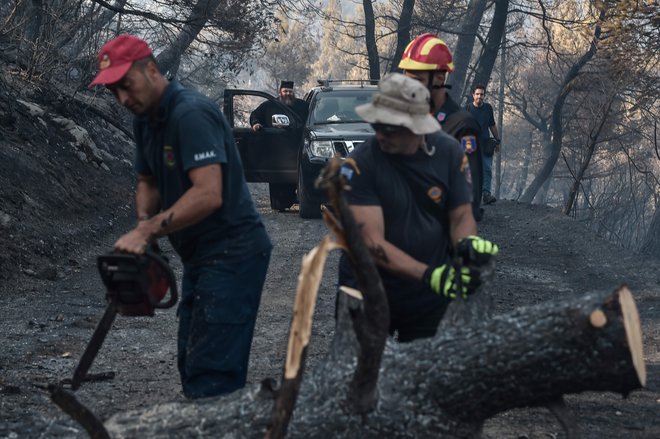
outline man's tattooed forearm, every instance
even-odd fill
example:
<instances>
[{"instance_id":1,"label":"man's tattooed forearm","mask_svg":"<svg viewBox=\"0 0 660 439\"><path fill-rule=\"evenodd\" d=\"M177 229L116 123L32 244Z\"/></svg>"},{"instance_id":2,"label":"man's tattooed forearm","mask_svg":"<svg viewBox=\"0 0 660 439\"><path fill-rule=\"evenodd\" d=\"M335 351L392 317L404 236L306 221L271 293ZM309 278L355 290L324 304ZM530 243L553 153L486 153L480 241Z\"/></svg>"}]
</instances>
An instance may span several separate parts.
<instances>
[{"instance_id":1,"label":"man's tattooed forearm","mask_svg":"<svg viewBox=\"0 0 660 439\"><path fill-rule=\"evenodd\" d=\"M385 251L382 246L378 245L374 245L376 246L370 246L369 249L370 252L375 259L383 263L387 263L390 261L389 260Z\"/></svg>"},{"instance_id":2,"label":"man's tattooed forearm","mask_svg":"<svg viewBox=\"0 0 660 439\"><path fill-rule=\"evenodd\" d=\"M172 223L174 213L172 211L169 216L161 221L160 228L162 229L160 230L165 229Z\"/></svg>"}]
</instances>

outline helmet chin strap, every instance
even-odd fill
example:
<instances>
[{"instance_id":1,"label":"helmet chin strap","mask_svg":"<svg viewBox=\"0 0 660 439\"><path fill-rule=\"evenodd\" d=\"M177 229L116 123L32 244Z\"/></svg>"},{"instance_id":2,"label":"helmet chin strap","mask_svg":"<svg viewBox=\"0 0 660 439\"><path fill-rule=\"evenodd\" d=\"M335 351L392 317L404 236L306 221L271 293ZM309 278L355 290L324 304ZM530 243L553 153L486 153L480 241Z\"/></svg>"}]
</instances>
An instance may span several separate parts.
<instances>
[{"instance_id":1,"label":"helmet chin strap","mask_svg":"<svg viewBox=\"0 0 660 439\"><path fill-rule=\"evenodd\" d=\"M430 93L436 87L438 87L433 84L435 73L428 75L429 76L427 82L427 88L429 91Z\"/></svg>"},{"instance_id":2,"label":"helmet chin strap","mask_svg":"<svg viewBox=\"0 0 660 439\"><path fill-rule=\"evenodd\" d=\"M429 103L430 111L433 112L434 110L434 104L432 94L433 90L437 88L442 88L433 84L435 74L430 74L428 78L427 84L427 88L429 91L430 98Z\"/></svg>"},{"instance_id":3,"label":"helmet chin strap","mask_svg":"<svg viewBox=\"0 0 660 439\"><path fill-rule=\"evenodd\" d=\"M445 77L445 83L444 81L442 85L437 85L433 84L433 82L435 74L431 75L430 75L428 87L429 91L443 89L451 89L451 85L447 84L446 83L446 74ZM437 71L441 71L443 70L439 70Z\"/></svg>"},{"instance_id":4,"label":"helmet chin strap","mask_svg":"<svg viewBox=\"0 0 660 439\"><path fill-rule=\"evenodd\" d=\"M434 90L449 89L451 88L451 85L444 83L444 81L442 85L434 85L435 71L434 74L429 75L428 81L427 84L427 89L428 89L431 96ZM433 100L431 97L430 108L432 112L434 109L434 105Z\"/></svg>"}]
</instances>

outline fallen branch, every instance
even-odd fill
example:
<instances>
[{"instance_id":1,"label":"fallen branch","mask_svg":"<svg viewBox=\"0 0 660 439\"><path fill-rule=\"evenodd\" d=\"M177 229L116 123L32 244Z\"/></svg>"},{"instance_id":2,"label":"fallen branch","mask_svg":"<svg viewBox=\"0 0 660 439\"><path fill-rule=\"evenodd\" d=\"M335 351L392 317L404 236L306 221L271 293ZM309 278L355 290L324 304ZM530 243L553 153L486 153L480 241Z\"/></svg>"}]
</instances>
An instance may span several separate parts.
<instances>
[{"instance_id":1,"label":"fallen branch","mask_svg":"<svg viewBox=\"0 0 660 439\"><path fill-rule=\"evenodd\" d=\"M50 393L51 400L66 413L83 427L91 439L110 439L111 437L98 417L75 397L74 393L66 390L60 386L54 385L49 385L48 389Z\"/></svg>"}]
</instances>

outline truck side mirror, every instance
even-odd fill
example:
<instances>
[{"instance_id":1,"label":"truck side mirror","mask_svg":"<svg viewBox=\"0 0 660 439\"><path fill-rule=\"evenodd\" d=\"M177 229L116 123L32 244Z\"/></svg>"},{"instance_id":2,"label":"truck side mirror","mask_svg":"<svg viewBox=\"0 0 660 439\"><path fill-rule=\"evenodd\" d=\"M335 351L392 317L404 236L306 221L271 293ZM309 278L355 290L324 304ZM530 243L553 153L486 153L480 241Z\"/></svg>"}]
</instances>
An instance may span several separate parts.
<instances>
[{"instance_id":1,"label":"truck side mirror","mask_svg":"<svg viewBox=\"0 0 660 439\"><path fill-rule=\"evenodd\" d=\"M273 114L272 117L271 125L275 128L285 128L290 126L290 121L288 116L284 114Z\"/></svg>"}]
</instances>

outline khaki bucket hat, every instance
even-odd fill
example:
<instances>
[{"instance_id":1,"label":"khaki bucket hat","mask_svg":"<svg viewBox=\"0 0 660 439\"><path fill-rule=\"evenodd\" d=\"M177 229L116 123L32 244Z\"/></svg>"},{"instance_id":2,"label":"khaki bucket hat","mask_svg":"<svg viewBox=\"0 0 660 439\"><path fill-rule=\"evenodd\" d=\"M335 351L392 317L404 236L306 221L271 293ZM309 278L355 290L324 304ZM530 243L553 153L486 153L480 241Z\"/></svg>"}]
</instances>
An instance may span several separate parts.
<instances>
[{"instance_id":1,"label":"khaki bucket hat","mask_svg":"<svg viewBox=\"0 0 660 439\"><path fill-rule=\"evenodd\" d=\"M406 127L414 133L419 135L432 133L442 129L436 119L430 115L430 94L427 88L419 81L399 73L390 73L379 82L378 90L374 95L371 103L362 105L355 108L356 113L365 121L371 123L379 123Z\"/></svg>"}]
</instances>

